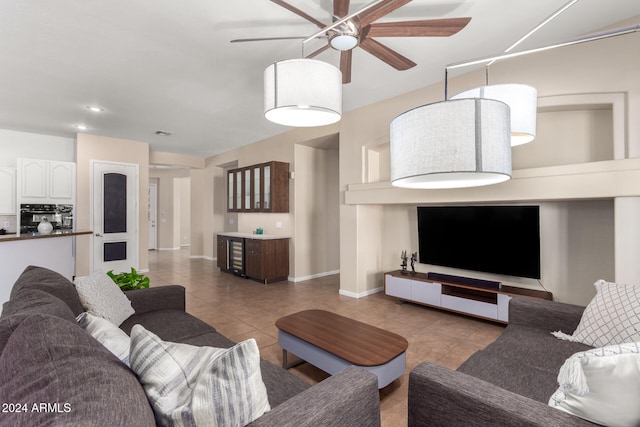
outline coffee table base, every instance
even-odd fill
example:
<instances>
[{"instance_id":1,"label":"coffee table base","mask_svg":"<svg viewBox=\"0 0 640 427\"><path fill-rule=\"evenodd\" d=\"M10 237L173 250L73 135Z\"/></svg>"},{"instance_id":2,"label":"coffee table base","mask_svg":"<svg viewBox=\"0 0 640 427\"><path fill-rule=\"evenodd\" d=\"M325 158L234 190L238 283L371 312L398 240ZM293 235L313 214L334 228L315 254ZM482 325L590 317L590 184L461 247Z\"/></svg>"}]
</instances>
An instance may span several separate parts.
<instances>
[{"instance_id":1,"label":"coffee table base","mask_svg":"<svg viewBox=\"0 0 640 427\"><path fill-rule=\"evenodd\" d=\"M301 359L322 370L332 375L337 373L349 366L357 366L375 374L378 378L378 388L381 389L388 385L403 374L406 368L406 351L384 364L375 366L369 366L355 365L307 342L280 330L278 332L278 340L279 344L283 350L283 368L287 369L299 363L288 364L287 352L291 352Z\"/></svg>"}]
</instances>

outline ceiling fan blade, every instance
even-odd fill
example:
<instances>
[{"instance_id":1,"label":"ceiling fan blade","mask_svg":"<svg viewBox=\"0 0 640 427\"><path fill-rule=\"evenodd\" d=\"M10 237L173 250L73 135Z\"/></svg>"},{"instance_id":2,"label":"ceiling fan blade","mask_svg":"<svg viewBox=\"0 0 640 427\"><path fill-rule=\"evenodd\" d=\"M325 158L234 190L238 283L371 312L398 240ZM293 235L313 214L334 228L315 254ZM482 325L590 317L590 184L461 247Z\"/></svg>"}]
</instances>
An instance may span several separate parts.
<instances>
[{"instance_id":1,"label":"ceiling fan blade","mask_svg":"<svg viewBox=\"0 0 640 427\"><path fill-rule=\"evenodd\" d=\"M320 28L325 28L326 25L307 14L303 11L292 5L281 0L270 0L274 3L282 7L287 9L292 12L314 24Z\"/></svg>"},{"instance_id":2,"label":"ceiling fan blade","mask_svg":"<svg viewBox=\"0 0 640 427\"><path fill-rule=\"evenodd\" d=\"M340 69L342 73L342 83L347 84L351 82L351 75L352 53L352 49L347 51L342 51L340 61Z\"/></svg>"},{"instance_id":3,"label":"ceiling fan blade","mask_svg":"<svg viewBox=\"0 0 640 427\"><path fill-rule=\"evenodd\" d=\"M413 21L395 22L377 23L371 24L368 30L368 36L373 37L447 37L455 34L466 26L470 22L471 18L466 17L464 18L438 19Z\"/></svg>"},{"instance_id":4,"label":"ceiling fan blade","mask_svg":"<svg viewBox=\"0 0 640 427\"><path fill-rule=\"evenodd\" d=\"M281 37L259 38L254 38L238 39L230 40L230 43L253 42L260 41L287 40L302 39L304 39L308 38L305 36L293 36L289 37Z\"/></svg>"},{"instance_id":5,"label":"ceiling fan blade","mask_svg":"<svg viewBox=\"0 0 640 427\"><path fill-rule=\"evenodd\" d=\"M366 38L361 41L359 46L369 53L398 70L406 70L417 65L417 64L393 50L373 39Z\"/></svg>"},{"instance_id":6,"label":"ceiling fan blade","mask_svg":"<svg viewBox=\"0 0 640 427\"><path fill-rule=\"evenodd\" d=\"M361 15L359 15L360 22L363 27L368 25L372 23L378 19L386 15L408 3L413 0L386 0L381 3L377 6L373 7L365 12Z\"/></svg>"},{"instance_id":7,"label":"ceiling fan blade","mask_svg":"<svg viewBox=\"0 0 640 427\"><path fill-rule=\"evenodd\" d=\"M316 50L305 56L307 58L312 58L318 55L328 49L330 46L331 45L327 44L326 45Z\"/></svg>"},{"instance_id":8,"label":"ceiling fan blade","mask_svg":"<svg viewBox=\"0 0 640 427\"><path fill-rule=\"evenodd\" d=\"M335 17L342 18L348 15L349 10L350 0L334 0L333 9L333 14Z\"/></svg>"}]
</instances>

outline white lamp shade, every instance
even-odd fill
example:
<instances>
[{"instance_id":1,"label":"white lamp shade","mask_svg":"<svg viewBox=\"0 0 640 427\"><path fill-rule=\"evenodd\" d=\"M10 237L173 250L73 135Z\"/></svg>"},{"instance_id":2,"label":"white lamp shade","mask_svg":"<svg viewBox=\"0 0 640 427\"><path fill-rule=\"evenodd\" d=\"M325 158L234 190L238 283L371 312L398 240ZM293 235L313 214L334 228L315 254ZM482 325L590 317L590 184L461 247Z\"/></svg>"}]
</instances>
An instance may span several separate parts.
<instances>
[{"instance_id":1,"label":"white lamp shade","mask_svg":"<svg viewBox=\"0 0 640 427\"><path fill-rule=\"evenodd\" d=\"M511 177L511 153L509 123L509 108L505 103L494 100L474 98L440 102L419 107L401 114L391 122L390 137L391 182L394 186L410 188L422 188L426 189L472 187L494 184L506 181Z\"/></svg>"},{"instance_id":2,"label":"white lamp shade","mask_svg":"<svg viewBox=\"0 0 640 427\"><path fill-rule=\"evenodd\" d=\"M505 103L510 106L511 114L511 146L521 145L533 141L536 135L537 101L537 90L531 86L520 84L501 84L499 85L492 85L475 88L453 96L451 99L476 98L481 98L494 99Z\"/></svg>"},{"instance_id":3,"label":"white lamp shade","mask_svg":"<svg viewBox=\"0 0 640 427\"><path fill-rule=\"evenodd\" d=\"M270 121L287 126L304 127L328 125L340 121L342 109L342 76L340 70L329 64L321 61L309 59L295 59L277 62L267 67L264 73L264 105L265 117Z\"/></svg>"}]
</instances>

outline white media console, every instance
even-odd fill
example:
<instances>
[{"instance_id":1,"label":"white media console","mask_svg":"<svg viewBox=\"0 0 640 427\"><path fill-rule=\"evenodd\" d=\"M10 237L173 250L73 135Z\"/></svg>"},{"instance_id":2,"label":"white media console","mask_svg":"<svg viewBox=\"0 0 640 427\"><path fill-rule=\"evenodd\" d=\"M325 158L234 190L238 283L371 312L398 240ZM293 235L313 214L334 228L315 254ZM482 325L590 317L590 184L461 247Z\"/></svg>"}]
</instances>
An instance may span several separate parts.
<instances>
[{"instance_id":1,"label":"white media console","mask_svg":"<svg viewBox=\"0 0 640 427\"><path fill-rule=\"evenodd\" d=\"M385 273L385 294L402 300L494 321L502 323L508 323L508 311L509 301L513 295L552 300L552 293L509 286L502 286L497 289L431 279L425 273L405 274L398 270L391 272Z\"/></svg>"}]
</instances>

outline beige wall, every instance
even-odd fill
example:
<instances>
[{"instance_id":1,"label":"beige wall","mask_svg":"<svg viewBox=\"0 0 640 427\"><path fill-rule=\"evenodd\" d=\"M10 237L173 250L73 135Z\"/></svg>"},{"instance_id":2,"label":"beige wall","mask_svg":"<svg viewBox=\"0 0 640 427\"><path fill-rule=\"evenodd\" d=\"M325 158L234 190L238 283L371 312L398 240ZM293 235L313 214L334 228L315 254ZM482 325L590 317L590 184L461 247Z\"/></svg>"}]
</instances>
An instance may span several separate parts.
<instances>
[{"instance_id":1,"label":"beige wall","mask_svg":"<svg viewBox=\"0 0 640 427\"><path fill-rule=\"evenodd\" d=\"M158 184L158 212L157 229L158 237L157 246L158 250L176 250L180 248L181 244L181 238L183 203L190 203L191 196L190 189L186 188L183 180L188 180L192 171L182 168L170 169L150 168L150 177L156 179ZM186 212L187 218L191 215ZM186 193L183 197L183 189Z\"/></svg>"},{"instance_id":2,"label":"beige wall","mask_svg":"<svg viewBox=\"0 0 640 427\"><path fill-rule=\"evenodd\" d=\"M298 279L339 271L339 198L337 177L338 173L338 151L321 149L302 145L295 145L295 164L296 168L295 181L295 231L294 264L291 274Z\"/></svg>"},{"instance_id":3,"label":"beige wall","mask_svg":"<svg viewBox=\"0 0 640 427\"><path fill-rule=\"evenodd\" d=\"M147 244L148 240L147 219L147 207L149 172L149 149L148 144L128 140L84 134L78 134L76 149L77 175L77 196L75 225L77 229L90 229L91 220L90 211L91 160L96 160L134 164L139 166L139 235L139 265L134 267L144 271L148 268L148 253ZM76 250L76 275L81 276L90 274L91 239L77 239Z\"/></svg>"}]
</instances>

